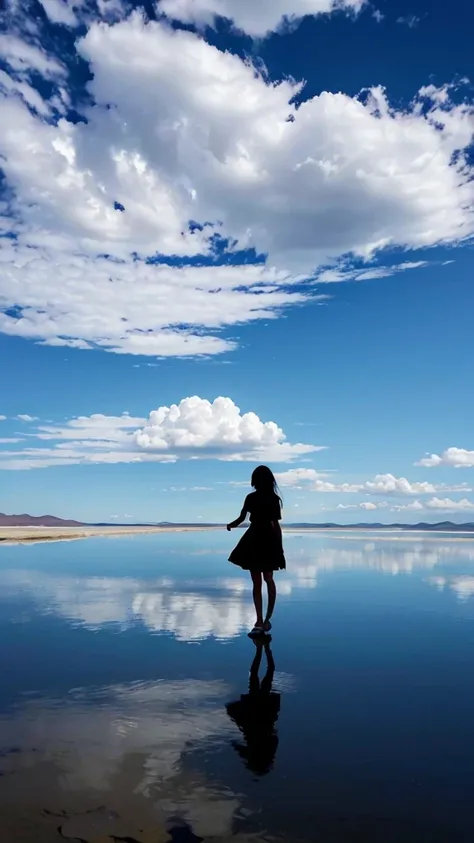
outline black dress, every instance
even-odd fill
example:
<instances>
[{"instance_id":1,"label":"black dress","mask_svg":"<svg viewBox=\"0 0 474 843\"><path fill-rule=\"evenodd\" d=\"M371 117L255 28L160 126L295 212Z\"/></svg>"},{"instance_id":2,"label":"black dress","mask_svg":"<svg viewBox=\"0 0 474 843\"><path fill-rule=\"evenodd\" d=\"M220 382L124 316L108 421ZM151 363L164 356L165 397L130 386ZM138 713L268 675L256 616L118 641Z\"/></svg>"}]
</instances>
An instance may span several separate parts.
<instances>
[{"instance_id":1,"label":"black dress","mask_svg":"<svg viewBox=\"0 0 474 843\"><path fill-rule=\"evenodd\" d=\"M239 566L244 570L265 572L286 569L286 564L280 531L275 530L271 522L281 521L281 511L280 500L277 495L265 495L255 492L248 495L245 500L242 513L250 513L250 525L230 555L229 561Z\"/></svg>"}]
</instances>

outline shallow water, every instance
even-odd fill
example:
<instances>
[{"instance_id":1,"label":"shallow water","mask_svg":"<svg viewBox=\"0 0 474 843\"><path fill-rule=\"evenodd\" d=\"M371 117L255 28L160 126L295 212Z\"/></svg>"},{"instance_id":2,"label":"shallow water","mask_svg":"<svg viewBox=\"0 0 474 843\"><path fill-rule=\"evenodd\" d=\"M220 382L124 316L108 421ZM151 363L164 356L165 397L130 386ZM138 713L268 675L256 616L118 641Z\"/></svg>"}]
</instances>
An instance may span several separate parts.
<instances>
[{"instance_id":1,"label":"shallow water","mask_svg":"<svg viewBox=\"0 0 474 843\"><path fill-rule=\"evenodd\" d=\"M472 799L474 783L474 541L429 534L286 534L287 571L278 575L279 597L270 652L261 651L260 679L271 665L262 689L253 681L251 698L247 697L249 668L258 651L245 634L254 621L248 577L225 561L235 536L224 533L194 533L0 547L0 808L5 841L87 840L194 841L200 839L335 841L471 841L474 830Z\"/></svg>"}]
</instances>

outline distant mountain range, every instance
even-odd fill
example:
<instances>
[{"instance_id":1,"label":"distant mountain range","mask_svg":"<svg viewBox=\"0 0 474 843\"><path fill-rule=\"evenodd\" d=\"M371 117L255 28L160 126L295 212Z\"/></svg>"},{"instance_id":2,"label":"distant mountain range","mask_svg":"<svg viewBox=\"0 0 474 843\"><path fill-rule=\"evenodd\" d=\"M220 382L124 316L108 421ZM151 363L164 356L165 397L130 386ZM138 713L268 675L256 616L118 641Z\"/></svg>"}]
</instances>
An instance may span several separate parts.
<instances>
[{"instance_id":1,"label":"distant mountain range","mask_svg":"<svg viewBox=\"0 0 474 843\"><path fill-rule=\"evenodd\" d=\"M11 527L15 526L22 527L36 526L57 527L77 527L84 526L82 523L74 520L67 520L48 515L44 515L35 517L28 514L8 515L0 512L0 527Z\"/></svg>"},{"instance_id":2,"label":"distant mountain range","mask_svg":"<svg viewBox=\"0 0 474 843\"><path fill-rule=\"evenodd\" d=\"M313 528L324 529L337 529L341 530L352 529L359 529L388 530L392 529L416 531L427 531L474 532L474 522L464 523L459 524L449 521L434 523L420 522L416 524L394 523L390 524L374 523L358 523L341 525L336 523L296 523L286 524L287 527L305 529Z\"/></svg>"},{"instance_id":3,"label":"distant mountain range","mask_svg":"<svg viewBox=\"0 0 474 843\"><path fill-rule=\"evenodd\" d=\"M0 512L0 527L113 527L124 526L129 527L133 526L140 527L213 527L224 526L214 523L204 523L160 522L156 523L144 522L134 524L102 523L86 523L73 520L65 520L51 515L33 516L28 514L9 515ZM391 524L371 523L359 523L344 525L330 522L322 523L305 522L301 523L288 523L284 526L289 528L306 529L310 528L348 530L352 529L379 530L397 529L402 530L414 530L434 532L438 531L463 532L474 532L474 522L460 524L449 521L445 521L434 524L423 522L412 524L395 523Z\"/></svg>"}]
</instances>

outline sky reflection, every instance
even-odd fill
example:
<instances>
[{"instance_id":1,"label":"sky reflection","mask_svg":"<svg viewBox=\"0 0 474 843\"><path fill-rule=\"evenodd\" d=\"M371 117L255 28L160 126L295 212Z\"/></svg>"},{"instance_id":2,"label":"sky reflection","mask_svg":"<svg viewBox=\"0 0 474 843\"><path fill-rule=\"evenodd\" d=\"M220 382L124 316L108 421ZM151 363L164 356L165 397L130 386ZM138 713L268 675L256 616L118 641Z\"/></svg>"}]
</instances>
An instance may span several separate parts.
<instances>
[{"instance_id":1,"label":"sky reflection","mask_svg":"<svg viewBox=\"0 0 474 843\"><path fill-rule=\"evenodd\" d=\"M0 585L4 600L21 598L32 601L37 611L66 619L73 624L96 630L108 624L116 624L123 630L140 623L150 632L171 634L179 641L199 641L211 637L223 640L232 639L252 626L254 618L251 596L251 583L247 575L231 569L225 576L207 576L217 570L215 547L208 557L202 548L204 572L198 577L164 575L160 577L140 576L87 576L79 571L72 574L47 570L13 567L0 570ZM339 571L373 571L393 576L440 569L440 573L426 579L439 588L449 588L463 601L474 593L474 576L466 575L448 576L444 569L457 565L471 565L474 561L474 542L407 538L374 540L333 539L326 541L312 537L292 535L287 543L288 570L278 577L278 588L281 601L289 597L295 589L316 589L323 575Z\"/></svg>"}]
</instances>

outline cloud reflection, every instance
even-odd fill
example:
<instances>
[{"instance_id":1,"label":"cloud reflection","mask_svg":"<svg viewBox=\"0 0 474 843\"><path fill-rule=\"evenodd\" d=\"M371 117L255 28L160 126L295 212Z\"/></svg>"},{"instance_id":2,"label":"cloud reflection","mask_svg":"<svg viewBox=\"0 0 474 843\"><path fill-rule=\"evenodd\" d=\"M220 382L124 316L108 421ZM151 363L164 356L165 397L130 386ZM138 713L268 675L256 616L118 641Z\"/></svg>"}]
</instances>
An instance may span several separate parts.
<instances>
[{"instance_id":1,"label":"cloud reflection","mask_svg":"<svg viewBox=\"0 0 474 843\"><path fill-rule=\"evenodd\" d=\"M424 569L433 569L441 565L455 564L461 562L474 562L474 542L440 541L425 539L395 539L390 541L377 539L363 544L351 538L343 539L339 545L310 548L305 544L302 548L288 546L289 570L293 577L293 585L301 587L316 587L319 573L340 570L373 570L392 575L407 574Z\"/></svg>"},{"instance_id":2,"label":"cloud reflection","mask_svg":"<svg viewBox=\"0 0 474 843\"><path fill-rule=\"evenodd\" d=\"M94 631L109 623L117 624L122 630L141 622L150 632L171 634L181 641L197 641L212 637L223 640L230 639L249 629L254 621L250 579L244 575L194 579L114 577L59 575L44 571L11 569L0 572L0 586L3 597L25 595L44 613L53 613ZM435 577L436 567L474 562L474 542L403 538L363 541L350 538L332 539L332 544L318 537L293 536L287 544L288 569L277 578L280 598L288 596L296 589L313 589L317 587L320 576L335 571L373 570L392 576L411 573L417 570L431 570L437 587L445 587L441 577ZM459 577L449 586L463 599L468 599L473 578Z\"/></svg>"},{"instance_id":3,"label":"cloud reflection","mask_svg":"<svg viewBox=\"0 0 474 843\"><path fill-rule=\"evenodd\" d=\"M431 577L426 580L431 584L436 587L440 592L447 588L454 592L455 596L462 602L467 602L470 598L474 596L474 576L465 575L465 576L448 577L444 576L435 577Z\"/></svg>"},{"instance_id":4,"label":"cloud reflection","mask_svg":"<svg viewBox=\"0 0 474 843\"><path fill-rule=\"evenodd\" d=\"M196 641L212 636L221 639L229 639L250 628L254 621L254 609L247 593L238 589L232 593L224 588L219 592L212 589L211 593L188 589L186 583L178 583L170 578L143 580L130 578L59 576L37 571L9 571L0 572L0 584L4 594L22 592L33 598L41 611L56 614L94 630L108 623L114 623L125 629L138 622L143 623L150 631L171 633L180 641Z\"/></svg>"},{"instance_id":5,"label":"cloud reflection","mask_svg":"<svg viewBox=\"0 0 474 843\"><path fill-rule=\"evenodd\" d=\"M223 742L228 743L233 730L223 706L230 689L223 681L187 680L179 681L138 682L70 691L65 697L27 700L10 715L0 717L0 748L16 746L14 756L2 760L2 771L7 779L12 774L20 787L32 788L28 770L35 765L45 772L46 780L43 784L53 806L62 807L69 793L77 793L108 802L114 798L122 814L121 798L142 810L140 799L151 800L163 816L177 814L190 822L196 834L203 836L226 836L231 834L234 817L240 806L235 795L218 784L210 784L194 762L188 767L188 754L197 752L201 760ZM35 795L26 791L23 797L26 803Z\"/></svg>"}]
</instances>

